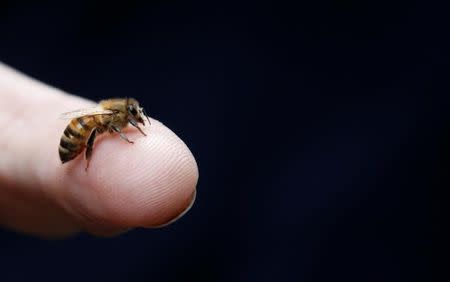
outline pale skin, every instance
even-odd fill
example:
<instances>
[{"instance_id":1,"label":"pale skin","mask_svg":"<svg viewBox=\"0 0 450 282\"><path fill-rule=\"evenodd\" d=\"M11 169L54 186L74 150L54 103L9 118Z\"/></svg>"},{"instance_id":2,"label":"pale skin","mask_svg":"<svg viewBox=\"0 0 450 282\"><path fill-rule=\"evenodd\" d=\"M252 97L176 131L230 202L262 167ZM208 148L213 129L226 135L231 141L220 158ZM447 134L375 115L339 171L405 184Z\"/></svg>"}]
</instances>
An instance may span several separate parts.
<instances>
[{"instance_id":1,"label":"pale skin","mask_svg":"<svg viewBox=\"0 0 450 282\"><path fill-rule=\"evenodd\" d=\"M101 236L112 236L133 228L142 227L153 228L167 225L177 220L189 210L195 200L198 171L196 161L186 145L172 131L156 120L151 119L151 126L142 127L147 136L143 136L136 128L129 126L123 130L127 137L135 143L131 144L121 139L117 134L106 133L97 137L88 171L85 170L84 152L74 160L62 165L58 155L58 146L61 135L68 121L57 119L60 113L93 106L94 102L71 95L30 78L0 63L0 227L47 238L63 238L82 231ZM151 105L141 105L148 109L148 113L151 117Z\"/></svg>"}]
</instances>

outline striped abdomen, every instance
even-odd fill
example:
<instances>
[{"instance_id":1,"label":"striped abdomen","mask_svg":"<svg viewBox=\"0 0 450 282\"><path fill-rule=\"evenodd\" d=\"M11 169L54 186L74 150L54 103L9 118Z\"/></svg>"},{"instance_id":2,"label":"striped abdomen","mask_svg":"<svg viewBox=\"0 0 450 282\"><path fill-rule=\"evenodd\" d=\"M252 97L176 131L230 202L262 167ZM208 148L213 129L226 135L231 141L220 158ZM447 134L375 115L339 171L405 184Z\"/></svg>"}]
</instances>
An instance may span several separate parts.
<instances>
[{"instance_id":1,"label":"striped abdomen","mask_svg":"<svg viewBox=\"0 0 450 282\"><path fill-rule=\"evenodd\" d=\"M60 160L64 163L69 161L73 159L78 155L85 149L87 141L93 129L95 129L98 125L94 117L90 116L80 117L81 118L72 119L64 131L60 141L59 152Z\"/></svg>"}]
</instances>

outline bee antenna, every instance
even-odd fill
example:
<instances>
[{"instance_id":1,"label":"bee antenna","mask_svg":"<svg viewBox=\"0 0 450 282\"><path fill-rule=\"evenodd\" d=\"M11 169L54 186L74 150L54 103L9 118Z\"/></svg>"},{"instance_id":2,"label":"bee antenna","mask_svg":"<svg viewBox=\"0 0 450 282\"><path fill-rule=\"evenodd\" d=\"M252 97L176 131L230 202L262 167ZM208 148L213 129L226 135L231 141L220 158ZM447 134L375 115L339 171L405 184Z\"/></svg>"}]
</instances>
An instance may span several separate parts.
<instances>
[{"instance_id":1,"label":"bee antenna","mask_svg":"<svg viewBox=\"0 0 450 282\"><path fill-rule=\"evenodd\" d=\"M150 126L151 123L147 114L146 113L145 109L143 108L142 107L142 111L146 117L149 123Z\"/></svg>"}]
</instances>

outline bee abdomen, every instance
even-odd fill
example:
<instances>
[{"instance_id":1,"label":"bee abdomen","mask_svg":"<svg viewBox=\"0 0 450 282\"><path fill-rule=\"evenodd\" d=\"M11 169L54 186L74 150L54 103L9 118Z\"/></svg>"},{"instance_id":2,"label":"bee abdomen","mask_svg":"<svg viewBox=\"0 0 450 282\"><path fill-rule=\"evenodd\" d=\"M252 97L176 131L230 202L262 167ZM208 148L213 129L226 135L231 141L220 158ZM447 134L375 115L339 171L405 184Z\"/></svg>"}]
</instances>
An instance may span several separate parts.
<instances>
[{"instance_id":1,"label":"bee abdomen","mask_svg":"<svg viewBox=\"0 0 450 282\"><path fill-rule=\"evenodd\" d=\"M95 121L88 117L82 117L80 118L74 119L69 123L64 132L60 140L59 151L60 160L64 163L69 161L73 159L81 153L85 147L85 144L91 131L95 128Z\"/></svg>"}]
</instances>

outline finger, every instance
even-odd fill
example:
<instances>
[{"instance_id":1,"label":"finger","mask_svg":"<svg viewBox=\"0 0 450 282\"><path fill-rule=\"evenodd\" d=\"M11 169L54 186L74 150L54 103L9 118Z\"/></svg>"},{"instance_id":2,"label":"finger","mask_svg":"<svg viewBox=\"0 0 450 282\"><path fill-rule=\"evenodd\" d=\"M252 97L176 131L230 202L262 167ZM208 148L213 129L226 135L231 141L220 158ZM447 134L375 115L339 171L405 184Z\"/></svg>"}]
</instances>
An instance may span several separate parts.
<instances>
[{"instance_id":1,"label":"finger","mask_svg":"<svg viewBox=\"0 0 450 282\"><path fill-rule=\"evenodd\" d=\"M0 66L0 84L3 101L9 101L5 110L0 114L0 125L7 129L0 133L0 147L2 154L0 161L0 199L2 194L13 195L16 200L22 202L19 206L21 217L10 220L10 214L4 211L13 201L0 202L0 222L9 226L26 232L45 233L47 229L42 227L46 218L57 232L70 233L79 228L98 234L106 234L135 227L152 227L162 225L176 218L192 205L195 195L198 173L196 162L186 145L171 131L161 123L153 119L150 126L145 127L146 138L133 128L128 128L123 131L135 144L128 144L115 135L103 134L96 140L89 169L85 171L85 162L82 154L72 161L62 165L58 156L59 139L68 122L56 119L61 112L92 106L92 102L73 96L68 95L59 90L44 85L26 77L4 66ZM32 229L26 217L33 212L41 222L34 220ZM37 207L46 207L43 213Z\"/></svg>"}]
</instances>

